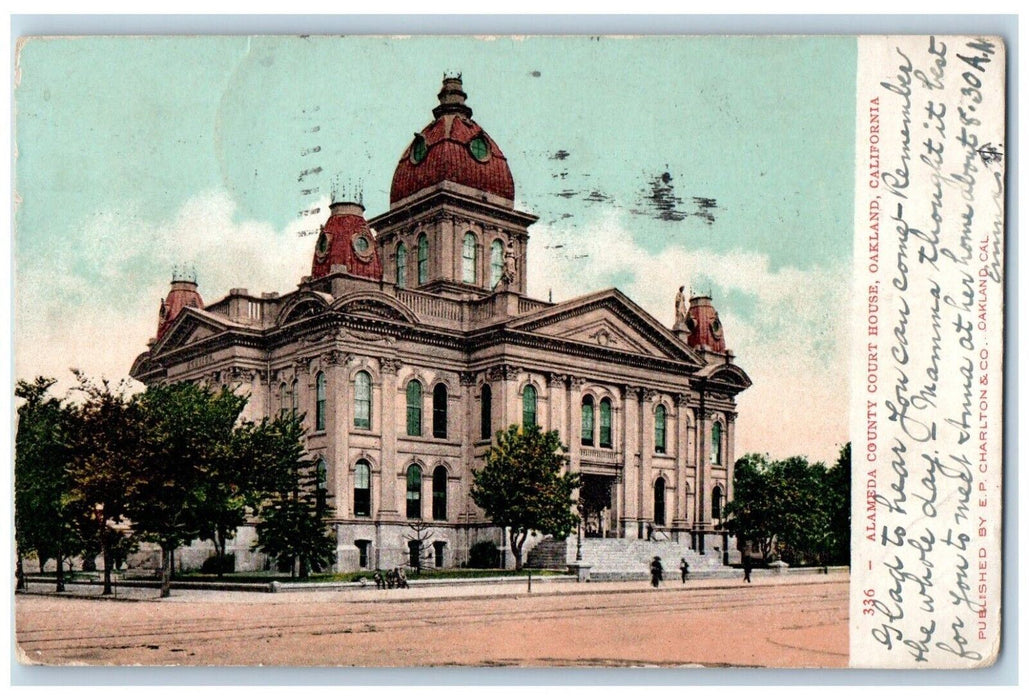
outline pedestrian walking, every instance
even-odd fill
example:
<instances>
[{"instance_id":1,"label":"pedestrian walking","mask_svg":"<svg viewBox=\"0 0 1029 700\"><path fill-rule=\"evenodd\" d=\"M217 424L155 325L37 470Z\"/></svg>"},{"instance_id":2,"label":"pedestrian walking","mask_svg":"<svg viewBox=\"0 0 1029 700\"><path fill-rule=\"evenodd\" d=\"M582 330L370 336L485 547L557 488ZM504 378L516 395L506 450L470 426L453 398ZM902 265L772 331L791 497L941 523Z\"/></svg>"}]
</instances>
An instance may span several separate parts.
<instances>
[{"instance_id":1,"label":"pedestrian walking","mask_svg":"<svg viewBox=\"0 0 1029 700\"><path fill-rule=\"evenodd\" d=\"M651 578L651 583L654 588L657 588L662 578L663 571L663 567L659 556L655 556L652 561L650 566Z\"/></svg>"},{"instance_id":2,"label":"pedestrian walking","mask_svg":"<svg viewBox=\"0 0 1029 700\"><path fill-rule=\"evenodd\" d=\"M687 579L689 570L689 565L685 558L682 558L680 562L680 567L682 583L685 583Z\"/></svg>"},{"instance_id":3,"label":"pedestrian walking","mask_svg":"<svg viewBox=\"0 0 1029 700\"><path fill-rule=\"evenodd\" d=\"M743 559L744 579L743 577L744 582L751 582L751 573L753 566L753 562L749 556L745 556Z\"/></svg>"},{"instance_id":4,"label":"pedestrian walking","mask_svg":"<svg viewBox=\"0 0 1029 700\"><path fill-rule=\"evenodd\" d=\"M385 589L385 583L382 572L377 568L373 576L377 589Z\"/></svg>"}]
</instances>

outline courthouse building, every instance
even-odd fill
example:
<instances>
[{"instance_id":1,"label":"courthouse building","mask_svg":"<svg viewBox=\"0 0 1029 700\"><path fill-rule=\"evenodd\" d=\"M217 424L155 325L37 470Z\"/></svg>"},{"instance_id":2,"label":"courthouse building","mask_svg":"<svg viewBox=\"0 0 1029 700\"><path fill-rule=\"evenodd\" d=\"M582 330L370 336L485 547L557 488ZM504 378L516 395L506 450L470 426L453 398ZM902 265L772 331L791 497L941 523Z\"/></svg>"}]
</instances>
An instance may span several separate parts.
<instances>
[{"instance_id":1,"label":"courthouse building","mask_svg":"<svg viewBox=\"0 0 1029 700\"><path fill-rule=\"evenodd\" d=\"M249 394L248 418L293 411L306 414L307 450L317 462L328 493L340 570L394 566L408 560L415 523L427 525L436 565L460 566L474 543L488 539L502 546L504 533L491 525L471 499L472 469L481 467L494 433L512 424L534 423L559 432L573 469L607 504L586 520L587 537L643 538L654 532L701 549L716 546L721 510L732 494L736 395L751 383L735 363L710 297L676 298L676 324L668 329L616 288L553 303L526 295L526 276L532 274L529 230L537 217L514 208L515 186L504 152L474 120L459 78L444 78L432 121L406 146L393 174L389 210L366 220L361 204L335 201L315 243L311 270L290 293L252 293L242 287L205 306L194 280L177 278L162 303L156 336L132 366L131 375L146 384L197 380ZM258 566L242 533L236 550L238 567Z\"/></svg>"}]
</instances>

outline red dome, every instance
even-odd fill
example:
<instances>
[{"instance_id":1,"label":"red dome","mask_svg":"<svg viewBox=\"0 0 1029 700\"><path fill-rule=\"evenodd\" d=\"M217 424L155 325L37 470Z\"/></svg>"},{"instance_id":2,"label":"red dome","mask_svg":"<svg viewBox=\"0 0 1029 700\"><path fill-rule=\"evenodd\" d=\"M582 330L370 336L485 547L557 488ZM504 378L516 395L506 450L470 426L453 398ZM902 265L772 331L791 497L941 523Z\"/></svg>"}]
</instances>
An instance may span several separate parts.
<instances>
[{"instance_id":1,"label":"red dome","mask_svg":"<svg viewBox=\"0 0 1029 700\"><path fill-rule=\"evenodd\" d=\"M345 265L349 274L378 280L382 280L382 267L375 238L364 219L362 206L355 203L336 203L331 206L331 215L323 226L316 244L312 267L312 277L320 277L329 274L334 266Z\"/></svg>"},{"instance_id":2,"label":"red dome","mask_svg":"<svg viewBox=\"0 0 1029 700\"><path fill-rule=\"evenodd\" d=\"M724 354L726 346L723 329L717 312L711 302L711 298L707 296L700 296L691 298L685 326L689 332L687 343L690 347L697 347Z\"/></svg>"},{"instance_id":3,"label":"red dome","mask_svg":"<svg viewBox=\"0 0 1029 700\"><path fill-rule=\"evenodd\" d=\"M484 191L510 200L514 200L514 182L504 154L493 140L471 117L473 111L464 104L465 96L460 78L445 78L439 95L440 105L432 111L436 119L422 130L404 152L394 174L389 201L393 204L425 188L447 181Z\"/></svg>"},{"instance_id":4,"label":"red dome","mask_svg":"<svg viewBox=\"0 0 1029 700\"><path fill-rule=\"evenodd\" d=\"M159 314L159 323L156 338L160 339L167 331L183 309L189 307L202 309L205 305L198 291L196 282L192 280L179 280L173 279L170 291L166 299L162 299Z\"/></svg>"}]
</instances>

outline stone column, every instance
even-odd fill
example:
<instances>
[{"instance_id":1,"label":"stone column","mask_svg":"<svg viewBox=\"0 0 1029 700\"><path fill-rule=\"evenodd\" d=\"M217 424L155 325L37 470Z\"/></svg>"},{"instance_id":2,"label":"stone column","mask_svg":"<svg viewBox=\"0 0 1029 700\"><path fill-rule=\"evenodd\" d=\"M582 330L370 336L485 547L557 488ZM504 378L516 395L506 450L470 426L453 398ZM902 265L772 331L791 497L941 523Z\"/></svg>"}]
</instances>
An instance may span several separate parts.
<instances>
[{"instance_id":1,"label":"stone column","mask_svg":"<svg viewBox=\"0 0 1029 700\"><path fill-rule=\"evenodd\" d=\"M460 399L461 415L461 440L462 462L456 469L459 482L457 489L460 501L453 510L458 522L468 522L474 517L473 504L470 496L471 478L471 470L474 466L474 445L480 434L479 416L475 409L475 392L476 376L470 372L460 372L461 395Z\"/></svg>"},{"instance_id":2,"label":"stone column","mask_svg":"<svg viewBox=\"0 0 1029 700\"><path fill-rule=\"evenodd\" d=\"M567 381L566 404L565 409L570 463L571 471L581 471L581 413L582 389L586 381L584 377L568 376Z\"/></svg>"},{"instance_id":3,"label":"stone column","mask_svg":"<svg viewBox=\"0 0 1029 700\"><path fill-rule=\"evenodd\" d=\"M352 492L349 465L349 439L351 415L350 384L346 369L349 356L339 350L332 350L322 356L322 370L325 374L326 386L325 429L330 488L332 493L336 517L344 518L349 516L351 512L350 496Z\"/></svg>"},{"instance_id":4,"label":"stone column","mask_svg":"<svg viewBox=\"0 0 1029 700\"><path fill-rule=\"evenodd\" d=\"M567 423L566 418L567 411L565 387L567 376L554 373L547 373L547 407L548 411L547 430L554 430L558 431L562 444L568 445L569 435L566 428Z\"/></svg>"},{"instance_id":5,"label":"stone column","mask_svg":"<svg viewBox=\"0 0 1029 700\"><path fill-rule=\"evenodd\" d=\"M675 481L676 485L675 506L675 512L672 522L674 528L681 529L686 529L690 522L686 492L688 482L687 475L689 460L689 419L688 396L684 394L676 394L673 396L675 407L675 424L676 428L675 437Z\"/></svg>"},{"instance_id":6,"label":"stone column","mask_svg":"<svg viewBox=\"0 0 1029 700\"><path fill-rule=\"evenodd\" d=\"M622 389L623 400L620 443L623 451L624 509L625 536L641 538L643 534L642 495L640 491L641 467L639 456L639 435L638 431L639 415L638 389L624 385Z\"/></svg>"},{"instance_id":7,"label":"stone column","mask_svg":"<svg viewBox=\"0 0 1029 700\"><path fill-rule=\"evenodd\" d=\"M401 364L397 358L382 358L380 362L381 390L381 410L379 415L381 442L380 489L378 502L379 520L398 520L397 499L398 468L397 459L397 373Z\"/></svg>"},{"instance_id":8,"label":"stone column","mask_svg":"<svg viewBox=\"0 0 1029 700\"><path fill-rule=\"evenodd\" d=\"M726 470L726 502L732 501L734 490L733 480L734 474L735 451L734 447L735 421L737 414L734 412L726 412L726 427L725 446L724 463Z\"/></svg>"},{"instance_id":9,"label":"stone column","mask_svg":"<svg viewBox=\"0 0 1029 700\"><path fill-rule=\"evenodd\" d=\"M708 519L709 511L707 507L708 497L706 491L710 477L710 466L708 457L710 434L710 413L706 410L702 393L699 408L697 412L696 434L697 454L697 469L694 528L698 535L698 549L701 554L705 553L705 538L703 532L708 529L710 524Z\"/></svg>"},{"instance_id":10,"label":"stone column","mask_svg":"<svg viewBox=\"0 0 1029 700\"><path fill-rule=\"evenodd\" d=\"M651 389L642 388L638 390L639 402L638 446L640 465L640 485L641 503L640 513L648 523L652 523L654 518L653 505L653 491L652 486L654 479L652 459L653 451L653 431L652 408L657 392Z\"/></svg>"},{"instance_id":11,"label":"stone column","mask_svg":"<svg viewBox=\"0 0 1029 700\"><path fill-rule=\"evenodd\" d=\"M506 429L513 424L522 424L522 412L521 395L519 391L519 382L520 368L509 365L502 366L504 404L502 429ZM537 403L537 417L538 415L538 405Z\"/></svg>"}]
</instances>

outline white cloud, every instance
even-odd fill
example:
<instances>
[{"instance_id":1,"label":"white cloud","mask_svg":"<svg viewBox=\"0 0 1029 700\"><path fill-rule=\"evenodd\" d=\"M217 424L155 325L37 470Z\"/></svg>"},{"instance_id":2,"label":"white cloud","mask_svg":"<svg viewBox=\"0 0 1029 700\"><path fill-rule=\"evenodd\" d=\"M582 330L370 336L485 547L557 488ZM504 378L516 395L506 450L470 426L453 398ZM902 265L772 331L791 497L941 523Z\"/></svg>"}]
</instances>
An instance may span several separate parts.
<instances>
[{"instance_id":1,"label":"white cloud","mask_svg":"<svg viewBox=\"0 0 1029 700\"><path fill-rule=\"evenodd\" d=\"M147 340L155 335L160 299L167 294L173 267L185 263L195 264L201 294L208 303L223 297L231 287L246 287L251 291L289 292L309 270L315 238L297 236L299 230L316 228L322 219L293 222L286 231L278 231L263 222L234 221L235 205L225 192L209 192L189 199L173 219L156 225L144 222L138 212L128 211L99 215L87 224L82 238L90 243L84 246L55 246L47 259L16 260L15 319L15 376L22 379L41 374L57 377L64 389L72 385L69 367L78 367L92 377L125 378L135 356L146 350ZM325 213L327 201L320 204Z\"/></svg>"},{"instance_id":2,"label":"white cloud","mask_svg":"<svg viewBox=\"0 0 1029 700\"><path fill-rule=\"evenodd\" d=\"M669 248L655 255L641 248L613 215L585 231L570 231L538 224L533 227L529 265L529 292L544 299L552 289L555 302L610 286L610 280L632 279L620 289L663 323L670 326L674 316L674 298L679 285L703 284L696 291L712 286L714 304L722 319L728 345L737 355L736 361L751 377L754 385L739 396L736 435L736 456L749 452L769 453L775 459L799 454L832 463L848 437L848 283L850 272L848 263L805 271L789 267L772 271L767 256L745 251L718 253L702 249ZM727 299L747 298L746 307L732 308Z\"/></svg>"}]
</instances>

